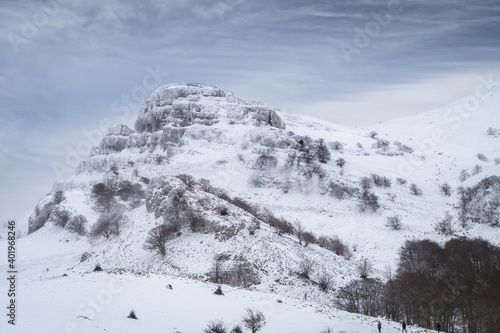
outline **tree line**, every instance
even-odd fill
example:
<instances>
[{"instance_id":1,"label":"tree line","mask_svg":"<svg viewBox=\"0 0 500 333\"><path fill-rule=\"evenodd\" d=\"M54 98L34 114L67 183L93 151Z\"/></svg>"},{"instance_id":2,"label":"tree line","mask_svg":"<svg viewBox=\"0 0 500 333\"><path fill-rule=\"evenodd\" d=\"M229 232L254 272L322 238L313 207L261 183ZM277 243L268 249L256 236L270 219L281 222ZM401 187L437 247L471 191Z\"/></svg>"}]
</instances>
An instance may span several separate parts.
<instances>
[{"instance_id":1,"label":"tree line","mask_svg":"<svg viewBox=\"0 0 500 333\"><path fill-rule=\"evenodd\" d=\"M441 328L448 332L479 333L495 332L500 326L500 248L482 239L453 238L442 246L431 240L407 241L400 251L399 265L394 276L384 283L378 279L368 277L353 281L338 291L336 305L345 310L373 316L385 316L389 319L406 322L429 328L435 328L437 322L441 322Z\"/></svg>"}]
</instances>

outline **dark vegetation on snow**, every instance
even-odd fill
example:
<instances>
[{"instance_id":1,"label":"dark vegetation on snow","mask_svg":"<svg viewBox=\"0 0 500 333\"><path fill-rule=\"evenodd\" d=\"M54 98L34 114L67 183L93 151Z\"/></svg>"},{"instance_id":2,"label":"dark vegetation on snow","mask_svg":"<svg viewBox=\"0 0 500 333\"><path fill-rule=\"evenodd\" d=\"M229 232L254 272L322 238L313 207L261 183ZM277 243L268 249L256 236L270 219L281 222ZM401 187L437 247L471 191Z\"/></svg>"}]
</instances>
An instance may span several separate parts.
<instances>
[{"instance_id":1,"label":"dark vegetation on snow","mask_svg":"<svg viewBox=\"0 0 500 333\"><path fill-rule=\"evenodd\" d=\"M425 327L435 327L435 322L441 322L443 331L479 333L493 332L498 329L500 321L500 248L495 246L484 240L455 238L448 241L442 246L430 240L414 241L407 241L400 251L399 266L394 277L391 277L387 283L367 276L352 282L338 291L335 303L339 308L352 312L373 316L383 316L396 321L406 320L406 322Z\"/></svg>"}]
</instances>

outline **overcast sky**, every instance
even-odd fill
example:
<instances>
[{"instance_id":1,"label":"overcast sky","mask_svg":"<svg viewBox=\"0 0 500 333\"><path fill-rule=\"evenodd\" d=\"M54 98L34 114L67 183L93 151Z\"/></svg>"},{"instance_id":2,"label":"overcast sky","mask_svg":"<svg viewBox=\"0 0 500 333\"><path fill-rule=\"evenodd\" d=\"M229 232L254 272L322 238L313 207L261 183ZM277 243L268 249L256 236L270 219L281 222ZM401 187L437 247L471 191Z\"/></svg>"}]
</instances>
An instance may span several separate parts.
<instances>
[{"instance_id":1,"label":"overcast sky","mask_svg":"<svg viewBox=\"0 0 500 333\"><path fill-rule=\"evenodd\" d=\"M102 119L131 124L140 101L160 85L176 82L203 82L233 91L241 97L265 102L288 112L309 114L340 124L360 126L438 108L472 92L480 84L479 77L500 80L500 0L424 0L420 1L400 0L175 0L157 1L47 0L39 1L1 0L0 5L0 164L1 169L0 216L2 222L34 207L39 198L50 191L52 183L62 177L53 168L54 163L67 164L68 152L86 139L83 131L91 132L99 129Z\"/></svg>"}]
</instances>

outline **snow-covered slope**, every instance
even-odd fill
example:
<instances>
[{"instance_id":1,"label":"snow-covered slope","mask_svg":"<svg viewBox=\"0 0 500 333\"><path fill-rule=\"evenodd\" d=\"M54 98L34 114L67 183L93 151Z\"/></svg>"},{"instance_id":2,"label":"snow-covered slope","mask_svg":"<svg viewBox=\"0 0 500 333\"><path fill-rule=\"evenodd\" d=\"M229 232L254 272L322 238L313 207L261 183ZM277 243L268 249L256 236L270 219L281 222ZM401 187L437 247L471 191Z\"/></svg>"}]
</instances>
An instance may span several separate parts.
<instances>
[{"instance_id":1,"label":"snow-covered slope","mask_svg":"<svg viewBox=\"0 0 500 333\"><path fill-rule=\"evenodd\" d=\"M160 323L170 323L180 332L200 331L209 319L227 318L229 323L257 298L277 311L262 332L317 332L329 325L338 330L361 332L375 327L374 320L331 310L336 290L359 276L357 266L366 259L374 265L373 277L383 278L388 267L396 268L399 249L406 240L428 238L442 242L451 237L436 233L435 224L447 211L456 216L457 186L473 186L486 176L500 175L500 166L494 158L500 158L500 94L496 86L442 109L381 124L371 129L348 128L310 117L283 113L263 104L244 100L225 90L202 84L174 84L161 87L141 107L133 130L121 124L113 127L88 159L82 162L72 180L54 185L52 194L42 199L30 219L30 235L19 242L24 249L27 293L42 288L39 295L59 304L75 283L80 289L73 299L98 290L102 284L118 275L135 287L119 295L120 301L102 311L107 314L90 322L67 311L65 319L78 321L85 332L109 330L132 330L128 319L123 319L130 307L150 318L138 321L136 328L154 332ZM87 232L91 231L104 214L114 209L124 214L121 233L107 237L90 237L69 232L68 223L78 215L88 219ZM204 292L213 288L215 266L227 273L226 283L236 286L218 306L203 314L199 310L188 320L189 298L204 294L200 306L211 307L212 295ZM175 220L179 231L167 242L165 257L142 247L151 229ZM454 221L454 236L482 237L500 245L500 230L486 224L469 224L466 228ZM313 241L309 245L286 231L288 225L296 231L310 232L324 241ZM183 305L164 311L154 309L163 303L162 296ZM154 297L154 302L132 301L139 290ZM387 218L399 216L402 228L396 230L387 225ZM292 323L292 317L315 322L315 327ZM451 186L452 196L444 195L440 187L445 182ZM169 280L180 290L166 291L163 285ZM319 286L325 276L330 284L325 292ZM411 183L421 190L420 196L410 192ZM106 273L90 273L98 263ZM304 263L313 263L310 272L303 274ZM348 248L340 251L325 239ZM459 180L462 170L468 170L469 176ZM367 176L370 180L369 188L362 189ZM246 279L236 274L243 267ZM279 296L287 306L275 303ZM172 310L174 321L166 320ZM180 214L171 207L182 207ZM28 325L38 325L35 319Z\"/></svg>"}]
</instances>

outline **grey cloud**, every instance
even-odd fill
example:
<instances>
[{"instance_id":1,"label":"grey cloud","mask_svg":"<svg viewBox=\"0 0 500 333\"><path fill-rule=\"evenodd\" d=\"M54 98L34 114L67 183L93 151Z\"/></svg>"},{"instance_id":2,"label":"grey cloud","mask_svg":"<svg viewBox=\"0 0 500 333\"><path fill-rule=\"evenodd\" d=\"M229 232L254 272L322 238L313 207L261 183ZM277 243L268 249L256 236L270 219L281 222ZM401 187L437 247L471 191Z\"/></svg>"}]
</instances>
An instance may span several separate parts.
<instances>
[{"instance_id":1,"label":"grey cloud","mask_svg":"<svg viewBox=\"0 0 500 333\"><path fill-rule=\"evenodd\" d=\"M356 34L374 20L373 13L385 11L390 0L347 0L325 1L297 0L212 0L126 1L110 0L68 1L30 38L23 35L26 19L33 24L33 15L43 12L40 1L5 0L0 8L0 120L1 163L7 176L22 165L22 170L36 170L51 160L64 157L65 143L56 141L53 132L62 136L94 126L104 117L116 119L110 110L111 103L142 82L146 66L158 66L169 74L162 83L181 81L201 81L233 90L243 97L258 99L279 106L301 105L301 112L319 104L317 115L333 119L328 107L341 104L346 116L363 113L373 97L365 92L376 91L389 94L385 89L477 71L498 72L500 47L498 36L500 29L500 3L496 0L466 1L400 0L404 10L391 16L390 23L380 28L380 33L370 37L368 45L352 55L352 61L348 64L339 46L342 42L353 45ZM13 34L24 38L16 53L9 38ZM409 97L429 90L404 91L400 93ZM377 112L383 112L383 99L377 99ZM347 123L357 123L355 116L341 118ZM33 146L38 140L43 147L38 150Z\"/></svg>"}]
</instances>

